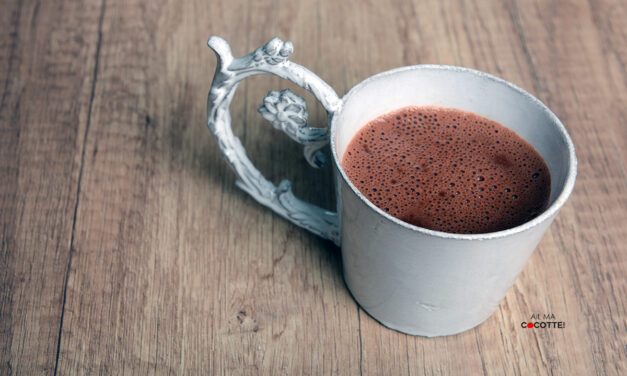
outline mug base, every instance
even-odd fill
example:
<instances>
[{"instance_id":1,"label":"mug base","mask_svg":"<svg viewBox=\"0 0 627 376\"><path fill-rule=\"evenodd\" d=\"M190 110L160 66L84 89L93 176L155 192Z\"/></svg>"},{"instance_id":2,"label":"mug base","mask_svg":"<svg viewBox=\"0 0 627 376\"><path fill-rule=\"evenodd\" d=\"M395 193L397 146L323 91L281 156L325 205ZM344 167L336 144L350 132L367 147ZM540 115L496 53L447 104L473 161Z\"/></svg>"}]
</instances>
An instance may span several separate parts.
<instances>
[{"instance_id":1,"label":"mug base","mask_svg":"<svg viewBox=\"0 0 627 376\"><path fill-rule=\"evenodd\" d=\"M351 296L363 311L365 312L376 321L387 328L391 329L404 334L429 338L450 336L462 333L468 331L477 327L488 320L497 309L498 305L485 316L469 324L450 330L433 330L431 331L418 329L412 326L404 325L400 325L396 323L388 321L380 316L364 307L353 292L344 275L343 276L344 282Z\"/></svg>"}]
</instances>

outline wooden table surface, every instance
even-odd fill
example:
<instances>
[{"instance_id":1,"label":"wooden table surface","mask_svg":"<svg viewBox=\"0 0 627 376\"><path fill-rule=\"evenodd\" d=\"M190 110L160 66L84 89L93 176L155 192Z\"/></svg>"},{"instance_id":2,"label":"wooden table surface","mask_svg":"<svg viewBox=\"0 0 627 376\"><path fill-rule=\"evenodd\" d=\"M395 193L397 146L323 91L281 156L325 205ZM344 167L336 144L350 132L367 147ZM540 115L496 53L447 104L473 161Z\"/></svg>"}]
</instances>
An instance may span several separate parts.
<instances>
[{"instance_id":1,"label":"wooden table surface","mask_svg":"<svg viewBox=\"0 0 627 376\"><path fill-rule=\"evenodd\" d=\"M2 0L0 14L0 374L314 374L558 374L562 375L627 374L627 4L624 0L552 1L301 1L60 0L56 1ZM336 247L280 219L234 187L234 177L221 158L206 125L206 97L216 60L205 44L211 34L225 37L240 56L276 36L295 42L294 60L315 71L341 94L366 77L394 67L423 63L462 65L495 74L525 88L546 103L564 122L577 148L579 171L576 189L496 313L479 327L455 336L431 339L409 336L384 328L353 301L341 277L341 255ZM294 86L275 78L259 77L242 84L232 107L234 127L255 163L275 182L286 176L294 181L296 193L329 209L334 206L330 169L309 170L298 145L266 125L254 109L268 90ZM553 314L567 325L564 329L530 330L519 327L534 314ZM310 118L315 124L325 124L325 112L309 96Z\"/></svg>"}]
</instances>

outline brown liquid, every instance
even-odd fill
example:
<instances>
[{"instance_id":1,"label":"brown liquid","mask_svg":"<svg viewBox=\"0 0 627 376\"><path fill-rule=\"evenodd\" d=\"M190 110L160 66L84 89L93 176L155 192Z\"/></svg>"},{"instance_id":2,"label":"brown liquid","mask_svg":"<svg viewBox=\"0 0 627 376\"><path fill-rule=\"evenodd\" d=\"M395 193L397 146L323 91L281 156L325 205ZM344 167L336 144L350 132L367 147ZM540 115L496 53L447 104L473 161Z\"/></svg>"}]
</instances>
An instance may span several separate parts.
<instances>
[{"instance_id":1,"label":"brown liquid","mask_svg":"<svg viewBox=\"0 0 627 376\"><path fill-rule=\"evenodd\" d=\"M484 233L502 230L517 226L535 217L547 206L550 192L550 178L546 164L533 147L512 131L498 123L475 114L454 109L434 107L407 107L381 116L370 122L356 134L344 153L342 165L351 181L370 201L383 210L404 221L425 228L453 233Z\"/></svg>"}]
</instances>

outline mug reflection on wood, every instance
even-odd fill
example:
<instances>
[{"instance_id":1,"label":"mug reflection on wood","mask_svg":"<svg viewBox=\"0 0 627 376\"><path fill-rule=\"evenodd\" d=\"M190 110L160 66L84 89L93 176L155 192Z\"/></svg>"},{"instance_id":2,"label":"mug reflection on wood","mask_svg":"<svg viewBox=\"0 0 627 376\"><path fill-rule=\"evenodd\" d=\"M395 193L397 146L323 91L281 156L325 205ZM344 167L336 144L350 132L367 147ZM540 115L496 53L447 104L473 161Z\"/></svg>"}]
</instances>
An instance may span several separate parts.
<instances>
[{"instance_id":1,"label":"mug reflection on wood","mask_svg":"<svg viewBox=\"0 0 627 376\"><path fill-rule=\"evenodd\" d=\"M207 42L217 55L218 61L208 100L208 126L215 136L226 160L238 177L236 184L260 203L293 223L332 241L341 247L345 282L353 296L363 309L385 326L405 333L430 337L455 334L476 327L492 314L513 283L574 187L577 163L573 144L560 120L540 101L511 83L479 71L458 67L438 65L419 65L400 68L374 75L355 86L342 98L328 85L312 72L288 60L293 48L292 44L276 38L245 56L235 59L226 40L213 36ZM432 105L455 108L475 113L495 121L514 131L537 150L548 166L552 184L548 207L533 220L506 230L482 234L454 234L413 226L388 214L371 203L350 181L340 164L344 152L355 134L372 119L402 107ZM337 195L337 212L331 212L301 200L293 195L289 181L284 180L277 186L265 179L248 158L238 138L231 131L229 107L238 83L248 76L270 73L291 81L312 93L328 112L329 128L308 127L305 101L289 90L269 93L258 110L264 118L304 147L305 158L314 167L320 167L327 159L320 149L330 142Z\"/></svg>"}]
</instances>

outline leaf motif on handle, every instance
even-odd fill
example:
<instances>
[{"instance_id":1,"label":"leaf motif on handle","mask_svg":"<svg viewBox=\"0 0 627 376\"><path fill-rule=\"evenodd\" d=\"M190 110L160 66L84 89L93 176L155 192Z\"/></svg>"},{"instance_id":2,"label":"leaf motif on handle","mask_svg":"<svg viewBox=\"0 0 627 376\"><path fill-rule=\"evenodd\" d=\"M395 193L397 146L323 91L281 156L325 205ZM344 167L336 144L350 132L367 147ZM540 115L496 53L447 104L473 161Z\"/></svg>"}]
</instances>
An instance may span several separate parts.
<instances>
[{"instance_id":1,"label":"leaf motif on handle","mask_svg":"<svg viewBox=\"0 0 627 376\"><path fill-rule=\"evenodd\" d=\"M274 65L278 64L287 60L289 56L293 51L293 46L291 42L284 42L278 38L274 38L263 46L254 51L253 60L257 62L264 60L269 64Z\"/></svg>"}]
</instances>

